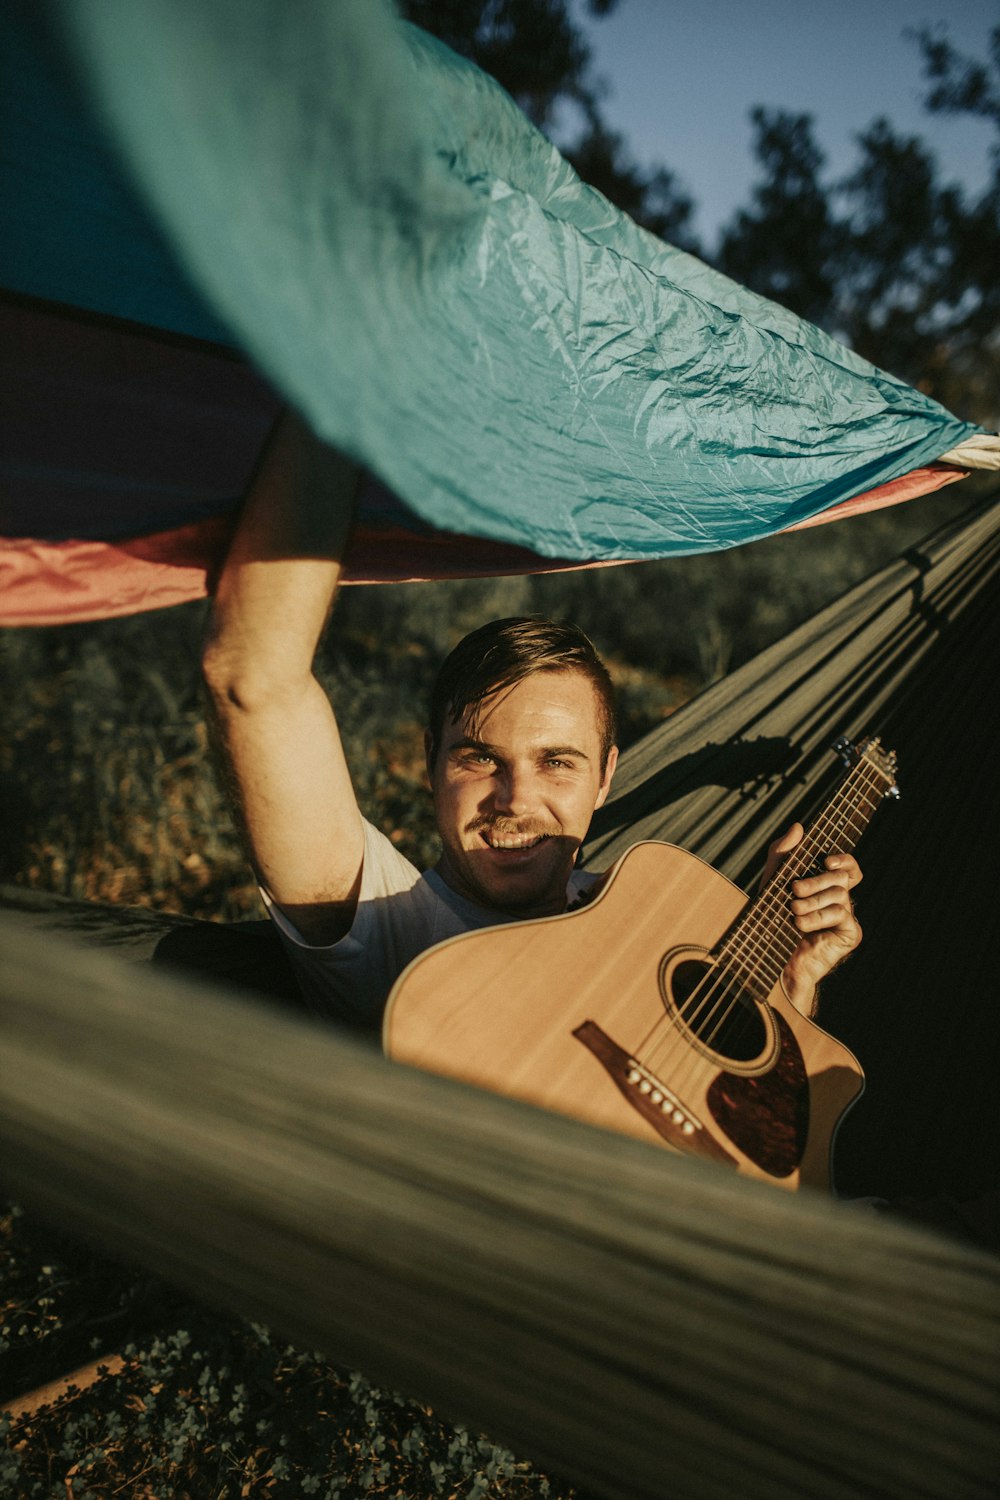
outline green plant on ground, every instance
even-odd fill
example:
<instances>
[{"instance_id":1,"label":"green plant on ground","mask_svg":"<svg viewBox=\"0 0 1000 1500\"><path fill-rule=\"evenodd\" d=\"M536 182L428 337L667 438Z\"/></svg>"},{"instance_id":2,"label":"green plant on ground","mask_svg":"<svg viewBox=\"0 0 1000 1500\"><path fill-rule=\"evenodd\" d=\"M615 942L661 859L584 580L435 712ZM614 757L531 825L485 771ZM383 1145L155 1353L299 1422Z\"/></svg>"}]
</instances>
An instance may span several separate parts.
<instances>
[{"instance_id":1,"label":"green plant on ground","mask_svg":"<svg viewBox=\"0 0 1000 1500\"><path fill-rule=\"evenodd\" d=\"M223 1316L48 1229L9 1206L0 1215L0 1348L4 1373L0 1400L37 1388L77 1369L82 1358L107 1361L106 1372L80 1372L77 1386L46 1391L47 1401L0 1414L0 1494L32 1500L58 1495L100 1500L116 1494L134 1500L223 1500L239 1496L295 1497L314 1494L321 1500L352 1500L359 1496L516 1500L569 1500L573 1492L487 1438L441 1420L427 1407L376 1387L361 1374L336 1367L322 1354L292 1348L261 1326Z\"/></svg>"}]
</instances>

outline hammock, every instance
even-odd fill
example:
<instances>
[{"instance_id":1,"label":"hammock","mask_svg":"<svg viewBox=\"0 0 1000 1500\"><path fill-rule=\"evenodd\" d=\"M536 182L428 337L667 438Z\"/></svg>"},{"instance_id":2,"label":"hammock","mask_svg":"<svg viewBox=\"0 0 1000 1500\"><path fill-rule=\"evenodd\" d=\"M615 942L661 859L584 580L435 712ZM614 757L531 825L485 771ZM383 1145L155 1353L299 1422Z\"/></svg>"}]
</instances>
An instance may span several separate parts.
<instances>
[{"instance_id":1,"label":"hammock","mask_svg":"<svg viewBox=\"0 0 1000 1500\"><path fill-rule=\"evenodd\" d=\"M828 745L836 734L877 734L899 754L902 799L879 812L860 852L869 876L856 898L866 937L861 955L828 982L823 1021L863 1059L869 1084L837 1142L840 1191L888 1196L969 1195L1000 1187L1000 1120L992 1103L1000 1057L1000 1016L989 966L1000 939L992 864L1000 833L1000 807L995 790L995 680L1000 661L996 602L1000 569L1000 497L977 512L945 527L680 710L622 758L609 802L596 815L584 853L587 864L601 870L639 838L664 839L690 849L749 891L759 874L762 851L773 834L820 803L839 771Z\"/></svg>"},{"instance_id":2,"label":"hammock","mask_svg":"<svg viewBox=\"0 0 1000 1500\"><path fill-rule=\"evenodd\" d=\"M794 316L640 230L582 182L491 80L373 0L340 4L226 0L204 8L145 1L57 6L66 34L51 34L44 9L20 0L0 11L0 100L5 111L0 186L7 228L0 247L5 453L0 471L0 564L7 622L81 619L170 603L202 593L279 398L299 406L320 433L370 471L347 573L360 580L498 571L698 552L918 494L961 476L955 465L997 460L989 437ZM73 70L84 78L107 134L83 101Z\"/></svg>"},{"instance_id":3,"label":"hammock","mask_svg":"<svg viewBox=\"0 0 1000 1500\"><path fill-rule=\"evenodd\" d=\"M381 1062L369 1047L180 979L58 944L59 930L140 957L178 920L8 891L0 985L0 1181L25 1202L188 1287L491 1432L599 1495L628 1497L939 1496L989 1496L1000 1457L1000 1279L995 1259L884 1217L804 1193L794 1198L716 1169ZM1000 500L900 559L682 710L623 757L620 783L587 848L597 866L637 837L670 835L742 878L754 869L776 822L804 810L825 776L828 727L880 730L900 750L903 802L878 816L866 844L861 916L872 923L863 954L830 982L824 1018L864 1059L869 1087L837 1145L841 1189L972 1195L996 1184L998 1014L986 966L996 928L991 867L999 833L996 801L976 796L991 758L990 721L974 691L996 661Z\"/></svg>"}]
</instances>

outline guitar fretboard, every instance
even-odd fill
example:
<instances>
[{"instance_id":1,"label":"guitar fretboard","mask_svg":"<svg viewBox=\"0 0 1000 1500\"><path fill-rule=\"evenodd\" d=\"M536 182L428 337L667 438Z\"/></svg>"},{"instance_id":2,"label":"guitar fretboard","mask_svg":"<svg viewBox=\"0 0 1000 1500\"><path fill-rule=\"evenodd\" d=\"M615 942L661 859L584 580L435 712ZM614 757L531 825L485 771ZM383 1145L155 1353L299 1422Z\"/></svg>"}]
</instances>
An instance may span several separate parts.
<instances>
[{"instance_id":1,"label":"guitar fretboard","mask_svg":"<svg viewBox=\"0 0 1000 1500\"><path fill-rule=\"evenodd\" d=\"M718 965L731 973L756 998L763 999L770 993L801 938L789 907L791 881L818 872L828 853L853 853L874 812L893 785L891 778L866 758L861 758L850 768L831 799L738 921L718 951Z\"/></svg>"}]
</instances>

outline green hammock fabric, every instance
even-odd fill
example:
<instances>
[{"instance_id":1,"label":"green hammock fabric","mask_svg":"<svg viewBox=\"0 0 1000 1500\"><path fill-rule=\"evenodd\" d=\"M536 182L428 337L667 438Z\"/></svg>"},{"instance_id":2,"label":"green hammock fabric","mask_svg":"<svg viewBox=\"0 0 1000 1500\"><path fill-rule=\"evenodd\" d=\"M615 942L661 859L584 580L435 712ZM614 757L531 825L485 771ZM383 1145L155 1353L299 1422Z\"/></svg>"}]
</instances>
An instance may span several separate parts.
<instances>
[{"instance_id":1,"label":"green hammock fabric","mask_svg":"<svg viewBox=\"0 0 1000 1500\"><path fill-rule=\"evenodd\" d=\"M4 918L0 966L0 1180L22 1202L230 1310L252 1318L502 1440L598 1495L631 1500L800 1500L991 1495L1000 1451L1000 1273L994 1259L812 1193L790 1195L610 1134L384 1062L366 1048L234 998L26 933Z\"/></svg>"},{"instance_id":2,"label":"green hammock fabric","mask_svg":"<svg viewBox=\"0 0 1000 1500\"><path fill-rule=\"evenodd\" d=\"M807 812L838 768L829 746L835 736L890 735L909 702L919 700L926 745L901 745L903 790L910 755L941 761L943 776L961 746L987 769L982 723L982 665L992 662L993 621L1000 556L1000 496L944 526L684 706L622 756L608 803L595 815L583 854L589 868L604 869L639 838L667 839L693 851L742 886L756 878L763 847L773 828ZM929 694L924 681L944 660L954 681L946 700Z\"/></svg>"},{"instance_id":3,"label":"green hammock fabric","mask_svg":"<svg viewBox=\"0 0 1000 1500\"><path fill-rule=\"evenodd\" d=\"M160 0L63 1L67 31L102 113L205 298L263 369L324 437L369 466L421 517L444 529L520 543L543 555L573 559L651 557L734 545L793 524L934 459L976 430L913 389L873 368L828 336L642 231L585 185L491 79L394 15L385 0L218 1L201 7Z\"/></svg>"}]
</instances>

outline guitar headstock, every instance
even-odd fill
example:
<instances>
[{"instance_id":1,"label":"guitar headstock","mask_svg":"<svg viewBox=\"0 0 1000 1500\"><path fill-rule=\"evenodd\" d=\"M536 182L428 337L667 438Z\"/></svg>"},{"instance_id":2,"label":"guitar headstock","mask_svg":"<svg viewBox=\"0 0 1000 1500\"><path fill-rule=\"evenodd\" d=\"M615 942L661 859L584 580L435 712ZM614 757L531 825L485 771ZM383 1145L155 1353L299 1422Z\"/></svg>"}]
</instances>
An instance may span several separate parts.
<instances>
[{"instance_id":1,"label":"guitar headstock","mask_svg":"<svg viewBox=\"0 0 1000 1500\"><path fill-rule=\"evenodd\" d=\"M883 750L879 737L871 737L854 744L845 736L839 736L831 747L844 761L846 765L853 766L862 762L875 771L883 783L882 795L899 799L900 794L896 779L897 758L896 752Z\"/></svg>"}]
</instances>

